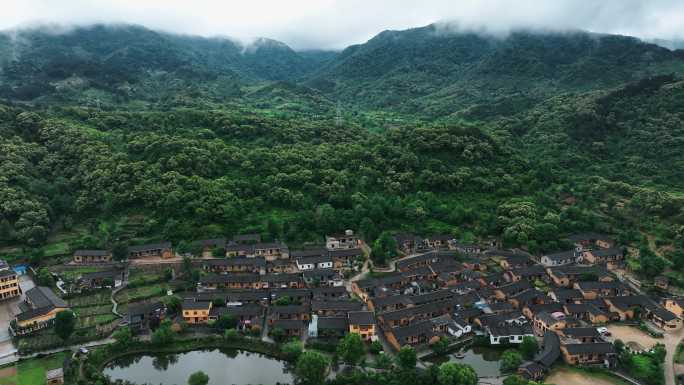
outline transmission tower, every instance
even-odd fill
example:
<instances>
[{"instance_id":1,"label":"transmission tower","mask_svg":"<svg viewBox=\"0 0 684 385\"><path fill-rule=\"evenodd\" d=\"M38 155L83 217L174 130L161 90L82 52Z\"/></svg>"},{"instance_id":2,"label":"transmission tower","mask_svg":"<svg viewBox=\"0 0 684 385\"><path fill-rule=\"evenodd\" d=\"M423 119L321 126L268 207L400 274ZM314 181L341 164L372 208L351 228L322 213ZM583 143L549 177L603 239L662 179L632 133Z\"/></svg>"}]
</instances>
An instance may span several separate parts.
<instances>
[{"instance_id":1,"label":"transmission tower","mask_svg":"<svg viewBox=\"0 0 684 385\"><path fill-rule=\"evenodd\" d=\"M339 101L338 101L336 106L336 110L335 125L338 127L342 126L343 122L342 111L341 106Z\"/></svg>"}]
</instances>

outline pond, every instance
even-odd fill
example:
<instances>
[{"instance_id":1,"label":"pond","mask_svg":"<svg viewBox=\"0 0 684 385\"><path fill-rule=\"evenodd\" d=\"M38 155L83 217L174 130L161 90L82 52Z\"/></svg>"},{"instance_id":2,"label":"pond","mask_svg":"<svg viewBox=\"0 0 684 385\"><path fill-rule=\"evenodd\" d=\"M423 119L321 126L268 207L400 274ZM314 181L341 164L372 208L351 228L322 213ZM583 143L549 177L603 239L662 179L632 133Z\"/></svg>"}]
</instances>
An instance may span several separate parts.
<instances>
[{"instance_id":1,"label":"pond","mask_svg":"<svg viewBox=\"0 0 684 385\"><path fill-rule=\"evenodd\" d=\"M436 364L440 364L444 362L449 361L472 366L480 378L481 377L497 377L501 375L501 365L500 360L503 350L486 347L472 347L465 351L463 358L456 358L456 352L451 353L446 356L438 357L428 360Z\"/></svg>"},{"instance_id":2,"label":"pond","mask_svg":"<svg viewBox=\"0 0 684 385\"><path fill-rule=\"evenodd\" d=\"M285 362L261 354L229 349L216 349L212 350L200 350L177 354L145 355L125 357L108 364L103 373L113 380L121 380L141 384L186 385L188 378L192 373L201 370L209 376L209 385L236 385L259 384L267 385L280 384L293 384L293 378L288 370Z\"/></svg>"}]
</instances>

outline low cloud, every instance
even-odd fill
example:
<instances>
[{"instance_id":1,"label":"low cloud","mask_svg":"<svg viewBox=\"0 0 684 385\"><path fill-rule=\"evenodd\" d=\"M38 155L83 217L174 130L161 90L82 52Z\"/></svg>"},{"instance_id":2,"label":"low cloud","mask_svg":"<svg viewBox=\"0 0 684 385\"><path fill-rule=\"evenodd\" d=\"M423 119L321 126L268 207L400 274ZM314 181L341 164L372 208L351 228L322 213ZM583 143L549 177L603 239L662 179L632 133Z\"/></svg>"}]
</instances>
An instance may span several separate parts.
<instances>
[{"instance_id":1,"label":"low cloud","mask_svg":"<svg viewBox=\"0 0 684 385\"><path fill-rule=\"evenodd\" d=\"M626 34L648 39L684 40L684 0L515 0L363 0L252 0L248 1L174 0L20 0L3 4L3 11L0 15L0 29L10 29L37 23L64 26L97 23L131 23L171 32L209 36L229 36L244 40L262 36L280 40L297 49L340 49L352 44L362 43L382 30L413 28L440 21L442 26L448 26L500 35L515 29L572 30L580 29L596 32Z\"/></svg>"}]
</instances>

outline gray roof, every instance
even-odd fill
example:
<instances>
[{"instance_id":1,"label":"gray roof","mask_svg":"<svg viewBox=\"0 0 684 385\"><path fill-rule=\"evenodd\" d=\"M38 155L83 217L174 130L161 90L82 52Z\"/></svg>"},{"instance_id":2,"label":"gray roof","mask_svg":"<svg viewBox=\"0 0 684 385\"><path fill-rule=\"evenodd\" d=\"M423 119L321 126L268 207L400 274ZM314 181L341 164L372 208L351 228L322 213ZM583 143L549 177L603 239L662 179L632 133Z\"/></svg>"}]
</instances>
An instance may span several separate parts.
<instances>
[{"instance_id":1,"label":"gray roof","mask_svg":"<svg viewBox=\"0 0 684 385\"><path fill-rule=\"evenodd\" d=\"M37 286L27 291L26 294L27 297L33 305L34 308L42 308L52 306L59 308L63 308L68 307L67 303L62 299L56 296L54 292L50 288L42 286Z\"/></svg>"},{"instance_id":2,"label":"gray roof","mask_svg":"<svg viewBox=\"0 0 684 385\"><path fill-rule=\"evenodd\" d=\"M319 330L324 329L346 330L348 327L348 321L346 317L319 317L317 321L317 326Z\"/></svg>"},{"instance_id":3,"label":"gray roof","mask_svg":"<svg viewBox=\"0 0 684 385\"><path fill-rule=\"evenodd\" d=\"M163 243L159 243L140 245L132 246L128 247L129 254L131 252L137 252L153 250L162 249L170 249L172 245L171 242L161 242Z\"/></svg>"},{"instance_id":4,"label":"gray roof","mask_svg":"<svg viewBox=\"0 0 684 385\"><path fill-rule=\"evenodd\" d=\"M360 311L363 307L363 303L356 301L332 300L313 300L311 303L311 307L313 311L337 310L344 311Z\"/></svg>"},{"instance_id":5,"label":"gray roof","mask_svg":"<svg viewBox=\"0 0 684 385\"><path fill-rule=\"evenodd\" d=\"M313 249L308 249L294 250L290 251L290 257L293 258L320 257L328 257L328 250L324 248L315 248Z\"/></svg>"},{"instance_id":6,"label":"gray roof","mask_svg":"<svg viewBox=\"0 0 684 385\"><path fill-rule=\"evenodd\" d=\"M75 256L105 256L110 255L110 252L106 250L76 250L74 253Z\"/></svg>"},{"instance_id":7,"label":"gray roof","mask_svg":"<svg viewBox=\"0 0 684 385\"><path fill-rule=\"evenodd\" d=\"M559 338L557 334L551 331L546 331L544 335L543 344L543 348L534 358L535 362L537 362L546 368L550 368L555 361L559 358L560 354L560 342Z\"/></svg>"},{"instance_id":8,"label":"gray roof","mask_svg":"<svg viewBox=\"0 0 684 385\"><path fill-rule=\"evenodd\" d=\"M566 251L555 253L545 255L543 256L551 260L560 260L573 259L577 257L577 252L574 250L568 250L570 251Z\"/></svg>"},{"instance_id":9,"label":"gray roof","mask_svg":"<svg viewBox=\"0 0 684 385\"><path fill-rule=\"evenodd\" d=\"M606 354L615 353L614 347L612 343L583 343L581 344L570 344L562 345L567 349L568 353L573 355L582 354Z\"/></svg>"},{"instance_id":10,"label":"gray roof","mask_svg":"<svg viewBox=\"0 0 684 385\"><path fill-rule=\"evenodd\" d=\"M183 301L182 305L182 309L185 310L202 310L209 309L211 302L209 301L201 301L187 300L187 299Z\"/></svg>"},{"instance_id":11,"label":"gray roof","mask_svg":"<svg viewBox=\"0 0 684 385\"><path fill-rule=\"evenodd\" d=\"M366 311L353 311L348 313L349 323L359 325L371 325L375 323L374 317L372 312Z\"/></svg>"}]
</instances>

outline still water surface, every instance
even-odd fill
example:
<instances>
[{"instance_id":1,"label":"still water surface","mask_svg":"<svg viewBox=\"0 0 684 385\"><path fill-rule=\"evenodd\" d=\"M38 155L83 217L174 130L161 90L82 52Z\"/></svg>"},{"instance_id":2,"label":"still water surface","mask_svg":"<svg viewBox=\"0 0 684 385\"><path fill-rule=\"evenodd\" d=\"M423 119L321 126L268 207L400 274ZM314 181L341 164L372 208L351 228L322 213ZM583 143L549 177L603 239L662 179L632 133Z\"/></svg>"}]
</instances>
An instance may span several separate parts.
<instances>
[{"instance_id":1,"label":"still water surface","mask_svg":"<svg viewBox=\"0 0 684 385\"><path fill-rule=\"evenodd\" d=\"M448 361L456 362L462 364L467 364L473 367L479 377L497 377L501 375L501 365L500 361L502 350L484 347L473 347L464 352L464 358L456 358L456 353L452 353L444 357L439 357L431 360L433 363L438 364Z\"/></svg>"},{"instance_id":2,"label":"still water surface","mask_svg":"<svg viewBox=\"0 0 684 385\"><path fill-rule=\"evenodd\" d=\"M280 384L293 384L293 376L289 373L285 362L261 354L235 350L201 350L178 354L146 355L126 357L112 362L105 368L104 373L114 380L123 380L141 384L185 385L190 375L195 372L201 370L209 376L209 385L236 385L259 384L267 385Z\"/></svg>"}]
</instances>

